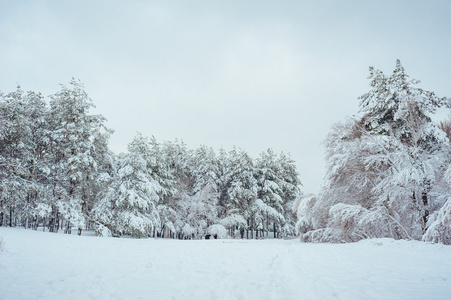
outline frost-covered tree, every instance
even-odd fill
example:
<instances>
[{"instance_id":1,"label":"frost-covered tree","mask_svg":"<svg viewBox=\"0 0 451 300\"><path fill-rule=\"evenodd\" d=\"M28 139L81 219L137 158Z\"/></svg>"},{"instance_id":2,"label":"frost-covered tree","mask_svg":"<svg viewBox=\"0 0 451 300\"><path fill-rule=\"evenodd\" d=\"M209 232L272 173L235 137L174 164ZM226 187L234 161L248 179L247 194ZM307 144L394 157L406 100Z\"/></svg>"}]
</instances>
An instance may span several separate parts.
<instances>
[{"instance_id":1,"label":"frost-covered tree","mask_svg":"<svg viewBox=\"0 0 451 300\"><path fill-rule=\"evenodd\" d=\"M57 231L60 216L68 221L67 226L70 230L71 225L77 226L80 235L89 218L89 208L94 200L91 192L91 188L98 174L96 156L100 156L99 151L106 151L106 149L96 147L96 143L109 135L109 131L104 127L105 118L100 115L90 115L88 111L95 106L81 84L72 79L69 87L62 85L61 91L51 96L49 120L49 125L52 132L50 136L50 150L53 158L50 179L53 189L52 213L50 225L50 231Z\"/></svg>"},{"instance_id":2,"label":"frost-covered tree","mask_svg":"<svg viewBox=\"0 0 451 300\"><path fill-rule=\"evenodd\" d=\"M95 210L98 222L102 225L98 231L104 235L106 226L112 233L120 235L127 234L137 237L141 237L148 236L154 229L159 227L160 223L160 216L157 207L161 197L168 192L162 184L163 180L158 176L157 171L156 159L151 155L152 141L138 134L128 146L128 153L122 154L116 159L115 175L109 188Z\"/></svg>"},{"instance_id":3,"label":"frost-covered tree","mask_svg":"<svg viewBox=\"0 0 451 300\"><path fill-rule=\"evenodd\" d=\"M286 222L284 206L288 201L293 202L298 195L299 191L299 181L293 160L282 153L278 157L270 148L267 151L262 153L256 162L255 177L257 181L257 199L254 208L256 215L255 221L257 228L268 231L271 227L275 237Z\"/></svg>"},{"instance_id":4,"label":"frost-covered tree","mask_svg":"<svg viewBox=\"0 0 451 300\"><path fill-rule=\"evenodd\" d=\"M218 167L218 161L215 153L212 147L202 146L195 150L191 161L192 173L194 177L193 192L198 192L203 188L208 185L212 185L216 188L218 177L219 172Z\"/></svg>"},{"instance_id":5,"label":"frost-covered tree","mask_svg":"<svg viewBox=\"0 0 451 300\"><path fill-rule=\"evenodd\" d=\"M437 178L441 178L449 140L444 133L432 121L431 116L437 109L445 104L445 98L436 97L433 93L416 87L418 81L409 79L398 60L392 76L385 76L381 71L370 68L370 91L360 97L360 105L361 117L336 125L326 140L326 149L327 171L322 190L317 197L306 197L298 203L298 229L303 235L303 239L309 241L355 241L363 238L376 237L384 237L420 239L427 229L428 219L432 209L436 207L437 197L431 192L437 184Z\"/></svg>"},{"instance_id":6,"label":"frost-covered tree","mask_svg":"<svg viewBox=\"0 0 451 300\"><path fill-rule=\"evenodd\" d=\"M186 193L181 194L176 204L175 211L177 211L179 217L176 223L176 227L179 233L179 238L188 238L201 237L207 230L209 226L216 223L217 219L217 204L218 196L215 187L209 184L205 186L199 191L193 195L190 195Z\"/></svg>"},{"instance_id":7,"label":"frost-covered tree","mask_svg":"<svg viewBox=\"0 0 451 300\"><path fill-rule=\"evenodd\" d=\"M254 176L255 171L254 167L254 163L251 157L242 149L234 149L228 153L228 166L225 178L228 180L226 192L228 196L229 202L227 206L225 217L221 219L220 223L231 231L235 228L239 229L241 231L248 230L254 215L253 206L254 208L257 197L257 182Z\"/></svg>"},{"instance_id":8,"label":"frost-covered tree","mask_svg":"<svg viewBox=\"0 0 451 300\"><path fill-rule=\"evenodd\" d=\"M3 224L4 211L8 205L10 225L20 217L26 227L36 225L37 218L46 210L47 205L46 201L47 197L46 178L49 171L48 166L48 136L49 132L45 120L47 112L46 104L41 95L30 91L26 93L19 88L14 92L1 96L0 105L0 115L2 126L0 130L0 156L1 160L0 173L2 177L0 190L2 194L2 210L0 218Z\"/></svg>"}]
</instances>

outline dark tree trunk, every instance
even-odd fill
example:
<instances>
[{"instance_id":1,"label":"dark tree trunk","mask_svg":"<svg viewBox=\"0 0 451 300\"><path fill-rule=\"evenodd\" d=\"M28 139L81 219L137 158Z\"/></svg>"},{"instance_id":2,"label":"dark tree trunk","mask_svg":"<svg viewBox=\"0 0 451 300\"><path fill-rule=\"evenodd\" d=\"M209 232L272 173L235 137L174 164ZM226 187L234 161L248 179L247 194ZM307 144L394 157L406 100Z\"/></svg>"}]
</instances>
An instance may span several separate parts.
<instances>
[{"instance_id":1,"label":"dark tree trunk","mask_svg":"<svg viewBox=\"0 0 451 300\"><path fill-rule=\"evenodd\" d=\"M13 210L14 209L10 208L10 216L9 223L9 227L12 227L13 225Z\"/></svg>"},{"instance_id":2,"label":"dark tree trunk","mask_svg":"<svg viewBox=\"0 0 451 300\"><path fill-rule=\"evenodd\" d=\"M428 193L424 192L422 194L422 200L424 208L423 220L422 225L423 233L425 233L427 229L427 223L429 218L428 201L427 194Z\"/></svg>"},{"instance_id":3,"label":"dark tree trunk","mask_svg":"<svg viewBox=\"0 0 451 300\"><path fill-rule=\"evenodd\" d=\"M49 220L49 226L48 224L49 230L49 232L54 232L54 220L53 213Z\"/></svg>"},{"instance_id":4,"label":"dark tree trunk","mask_svg":"<svg viewBox=\"0 0 451 300\"><path fill-rule=\"evenodd\" d=\"M37 230L38 226L38 220L39 220L38 216L35 216L33 220L33 230Z\"/></svg>"},{"instance_id":5,"label":"dark tree trunk","mask_svg":"<svg viewBox=\"0 0 451 300\"><path fill-rule=\"evenodd\" d=\"M58 219L58 213L56 208L55 207L51 208L53 209L49 222L49 232L52 232L57 233L59 225L58 223L57 225Z\"/></svg>"}]
</instances>

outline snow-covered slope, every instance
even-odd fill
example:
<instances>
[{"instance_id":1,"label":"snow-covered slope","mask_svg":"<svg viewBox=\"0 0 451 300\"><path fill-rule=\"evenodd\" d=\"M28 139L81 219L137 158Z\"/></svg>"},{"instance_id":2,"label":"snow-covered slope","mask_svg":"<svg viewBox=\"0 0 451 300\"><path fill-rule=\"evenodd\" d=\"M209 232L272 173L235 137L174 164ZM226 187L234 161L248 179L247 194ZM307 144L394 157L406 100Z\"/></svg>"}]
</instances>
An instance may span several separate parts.
<instances>
[{"instance_id":1,"label":"snow-covered slope","mask_svg":"<svg viewBox=\"0 0 451 300\"><path fill-rule=\"evenodd\" d=\"M451 299L451 246L385 239L368 240L353 244L303 244L296 240L202 240L186 241L162 239L129 239L105 238L45 233L22 229L0 228L4 249L0 254L0 299Z\"/></svg>"}]
</instances>

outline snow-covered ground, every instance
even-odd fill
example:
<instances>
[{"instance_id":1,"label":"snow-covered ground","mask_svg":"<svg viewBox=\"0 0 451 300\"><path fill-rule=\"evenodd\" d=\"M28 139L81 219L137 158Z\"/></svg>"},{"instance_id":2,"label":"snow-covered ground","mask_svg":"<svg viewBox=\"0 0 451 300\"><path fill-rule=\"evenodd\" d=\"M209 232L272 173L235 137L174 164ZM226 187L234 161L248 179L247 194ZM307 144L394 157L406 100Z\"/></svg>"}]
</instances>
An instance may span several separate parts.
<instances>
[{"instance_id":1,"label":"snow-covered ground","mask_svg":"<svg viewBox=\"0 0 451 300\"><path fill-rule=\"evenodd\" d=\"M0 253L0 299L451 299L451 246L385 239L369 240L352 244L305 244L295 240L202 240L186 241L162 239L126 239L54 234L21 229L0 227L0 236L3 241L3 249Z\"/></svg>"}]
</instances>

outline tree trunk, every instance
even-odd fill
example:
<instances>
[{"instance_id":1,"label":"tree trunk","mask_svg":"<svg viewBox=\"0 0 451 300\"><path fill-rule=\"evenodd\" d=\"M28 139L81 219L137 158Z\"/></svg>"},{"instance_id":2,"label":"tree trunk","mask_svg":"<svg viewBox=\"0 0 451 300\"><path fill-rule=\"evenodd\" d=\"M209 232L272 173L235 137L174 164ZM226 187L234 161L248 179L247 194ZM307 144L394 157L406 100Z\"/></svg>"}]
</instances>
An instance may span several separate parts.
<instances>
[{"instance_id":1,"label":"tree trunk","mask_svg":"<svg viewBox=\"0 0 451 300\"><path fill-rule=\"evenodd\" d=\"M246 235L246 239L249 239L249 231L250 223L250 219L247 219Z\"/></svg>"},{"instance_id":2,"label":"tree trunk","mask_svg":"<svg viewBox=\"0 0 451 300\"><path fill-rule=\"evenodd\" d=\"M64 233L67 234L71 234L71 225L69 220L66 225L66 228Z\"/></svg>"},{"instance_id":3,"label":"tree trunk","mask_svg":"<svg viewBox=\"0 0 451 300\"><path fill-rule=\"evenodd\" d=\"M13 210L14 209L10 208L10 214L9 227L12 227L13 225Z\"/></svg>"},{"instance_id":4,"label":"tree trunk","mask_svg":"<svg viewBox=\"0 0 451 300\"><path fill-rule=\"evenodd\" d=\"M267 236L269 233L269 215L267 212L266 221L266 226Z\"/></svg>"},{"instance_id":5,"label":"tree trunk","mask_svg":"<svg viewBox=\"0 0 451 300\"><path fill-rule=\"evenodd\" d=\"M424 192L422 194L422 200L424 208L424 213L422 219L422 228L423 234L426 232L427 228L427 223L429 218L428 201L427 194L428 193Z\"/></svg>"},{"instance_id":6,"label":"tree trunk","mask_svg":"<svg viewBox=\"0 0 451 300\"><path fill-rule=\"evenodd\" d=\"M51 216L49 222L49 232L54 232L55 234L58 230L59 225L57 224L58 218L57 220L58 213L56 208L54 207L53 206Z\"/></svg>"},{"instance_id":7,"label":"tree trunk","mask_svg":"<svg viewBox=\"0 0 451 300\"><path fill-rule=\"evenodd\" d=\"M51 217L50 215L49 223L48 228L49 226L49 232L54 232L53 227L54 225L53 224L54 222L53 213Z\"/></svg>"}]
</instances>

